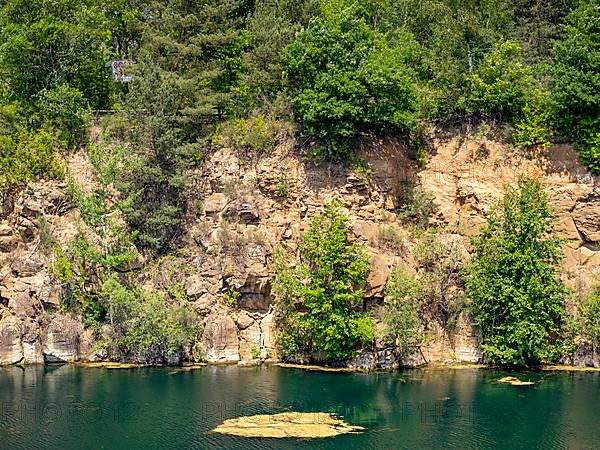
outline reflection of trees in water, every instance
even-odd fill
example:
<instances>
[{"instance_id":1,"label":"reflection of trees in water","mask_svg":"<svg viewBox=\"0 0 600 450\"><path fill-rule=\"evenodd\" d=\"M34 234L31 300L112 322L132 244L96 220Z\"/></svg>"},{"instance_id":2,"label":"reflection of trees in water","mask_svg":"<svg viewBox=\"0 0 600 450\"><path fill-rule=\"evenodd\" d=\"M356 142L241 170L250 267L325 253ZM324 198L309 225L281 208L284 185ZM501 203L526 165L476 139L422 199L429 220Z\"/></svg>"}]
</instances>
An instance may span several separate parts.
<instances>
[{"instance_id":1,"label":"reflection of trees in water","mask_svg":"<svg viewBox=\"0 0 600 450\"><path fill-rule=\"evenodd\" d=\"M208 432L224 420L241 416L289 411L338 413L349 424L367 426L367 432L314 443L317 448L344 448L346 444L355 448L500 448L593 448L600 439L596 415L600 382L600 373L566 373L562 372L514 373L490 370L410 370L386 373L323 373L267 367L241 368L234 366L212 366L168 375L172 370L168 368L117 370L79 368L72 365L0 368L0 448L6 441L16 448L80 448L84 442L108 448L123 447L125 441L135 447L187 448L191 446L221 448L229 441L220 441ZM536 382L533 386L519 387L493 383L507 374Z\"/></svg>"}]
</instances>

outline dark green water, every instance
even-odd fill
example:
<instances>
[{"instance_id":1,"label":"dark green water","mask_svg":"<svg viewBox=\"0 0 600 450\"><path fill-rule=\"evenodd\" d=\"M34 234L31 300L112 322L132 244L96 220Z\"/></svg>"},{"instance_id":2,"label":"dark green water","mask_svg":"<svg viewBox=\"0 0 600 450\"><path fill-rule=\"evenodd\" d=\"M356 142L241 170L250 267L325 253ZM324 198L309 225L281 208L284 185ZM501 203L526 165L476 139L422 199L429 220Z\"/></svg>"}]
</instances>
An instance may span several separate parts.
<instances>
[{"instance_id":1,"label":"dark green water","mask_svg":"<svg viewBox=\"0 0 600 450\"><path fill-rule=\"evenodd\" d=\"M530 373L515 375L537 382L533 387L517 387L495 384L494 380L512 373L474 370L422 371L368 374L306 372L274 367L249 368L213 367L173 374L169 368L119 370L87 369L65 365L57 367L0 368L0 449L89 449L102 448L143 449L224 448L229 449L288 448L351 449L508 448L539 449L562 448L600 448L600 376L596 373ZM232 438L209 432L223 420L243 415L289 411L334 411L351 423L368 427L365 433L317 441Z\"/></svg>"}]
</instances>

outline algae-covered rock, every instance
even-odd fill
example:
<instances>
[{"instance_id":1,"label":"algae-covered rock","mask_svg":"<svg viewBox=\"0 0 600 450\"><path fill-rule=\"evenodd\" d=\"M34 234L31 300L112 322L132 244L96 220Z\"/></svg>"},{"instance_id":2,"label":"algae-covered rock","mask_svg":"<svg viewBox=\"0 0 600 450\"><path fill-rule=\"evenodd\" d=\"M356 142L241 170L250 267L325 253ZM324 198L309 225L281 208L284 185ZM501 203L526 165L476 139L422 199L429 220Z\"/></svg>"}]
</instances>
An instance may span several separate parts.
<instances>
[{"instance_id":1,"label":"algae-covered rock","mask_svg":"<svg viewBox=\"0 0 600 450\"><path fill-rule=\"evenodd\" d=\"M535 383L531 381L523 381L518 379L518 378L510 376L506 376L496 381L499 383L505 384L509 384L513 386L521 386L532 385Z\"/></svg>"},{"instance_id":2,"label":"algae-covered rock","mask_svg":"<svg viewBox=\"0 0 600 450\"><path fill-rule=\"evenodd\" d=\"M243 437L293 438L322 438L333 437L338 435L363 431L363 427L350 425L334 415L329 413L311 413L287 412L270 415L259 415L242 417L226 420L212 431L219 433Z\"/></svg>"}]
</instances>

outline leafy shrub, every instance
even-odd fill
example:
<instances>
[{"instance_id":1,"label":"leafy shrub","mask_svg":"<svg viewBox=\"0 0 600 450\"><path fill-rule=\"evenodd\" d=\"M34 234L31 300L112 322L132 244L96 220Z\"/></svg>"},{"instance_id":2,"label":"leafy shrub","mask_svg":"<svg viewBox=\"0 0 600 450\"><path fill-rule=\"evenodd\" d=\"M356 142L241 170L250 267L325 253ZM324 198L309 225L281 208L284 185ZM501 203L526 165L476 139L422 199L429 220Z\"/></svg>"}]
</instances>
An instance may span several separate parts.
<instances>
[{"instance_id":1,"label":"leafy shrub","mask_svg":"<svg viewBox=\"0 0 600 450\"><path fill-rule=\"evenodd\" d=\"M16 133L8 135L0 135L0 188L10 185L22 183L40 177L60 179L64 178L64 172L57 153L59 146L56 138L49 132L41 130L31 132L23 129Z\"/></svg>"},{"instance_id":2,"label":"leafy shrub","mask_svg":"<svg viewBox=\"0 0 600 450\"><path fill-rule=\"evenodd\" d=\"M288 178L287 174L283 173L279 176L276 186L275 194L276 192L277 197L284 198L288 198L291 187L291 183Z\"/></svg>"},{"instance_id":3,"label":"leafy shrub","mask_svg":"<svg viewBox=\"0 0 600 450\"><path fill-rule=\"evenodd\" d=\"M539 147L543 148L547 148L551 146L551 140L553 136L553 132L549 124L551 119L551 111L540 109L526 105L523 109L521 118L515 122L516 128L512 137L515 144L520 147L527 148Z\"/></svg>"},{"instance_id":4,"label":"leafy shrub","mask_svg":"<svg viewBox=\"0 0 600 450\"><path fill-rule=\"evenodd\" d=\"M379 227L377 234L377 242L379 246L390 249L396 251L401 251L404 247L404 242L402 237L395 228L391 227Z\"/></svg>"},{"instance_id":5,"label":"leafy shrub","mask_svg":"<svg viewBox=\"0 0 600 450\"><path fill-rule=\"evenodd\" d=\"M369 313L361 311L363 292L369 270L369 259L363 248L350 243L347 236L348 228L347 219L334 204L328 204L324 213L312 220L310 228L302 237L299 250L300 258L295 265L290 265L291 256L282 250L275 256L273 263L274 277L273 284L280 327L278 342L283 357L290 359L318 359L323 355L332 360L345 360L352 357L358 348L371 342L374 336L374 321Z\"/></svg>"},{"instance_id":6,"label":"leafy shrub","mask_svg":"<svg viewBox=\"0 0 600 450\"><path fill-rule=\"evenodd\" d=\"M242 293L236 290L228 290L224 295L224 300L227 306L232 307L232 308L236 306L238 301L241 297Z\"/></svg>"},{"instance_id":7,"label":"leafy shrub","mask_svg":"<svg viewBox=\"0 0 600 450\"><path fill-rule=\"evenodd\" d=\"M397 198L398 206L397 210L400 217L422 228L426 228L429 224L430 219L436 209L433 195L425 191L418 187L415 187L409 184L405 184L402 188Z\"/></svg>"},{"instance_id":8,"label":"leafy shrub","mask_svg":"<svg viewBox=\"0 0 600 450\"><path fill-rule=\"evenodd\" d=\"M557 106L556 122L565 134L580 138L600 130L600 29L598 25L600 18L600 7L596 1L583 0L566 18L563 28L564 39L557 41L553 49L554 63L551 68L553 78L552 89L552 96Z\"/></svg>"},{"instance_id":9,"label":"leafy shrub","mask_svg":"<svg viewBox=\"0 0 600 450\"><path fill-rule=\"evenodd\" d=\"M406 271L397 269L393 271L386 285L385 290L384 304L382 310L382 319L384 326L384 337L388 343L395 345L400 356L405 357L410 355L423 341L423 334L421 330L421 322L419 316L419 312L424 294L424 289L420 282L409 275Z\"/></svg>"},{"instance_id":10,"label":"leafy shrub","mask_svg":"<svg viewBox=\"0 0 600 450\"><path fill-rule=\"evenodd\" d=\"M584 301L580 307L578 322L580 333L592 344L593 356L597 361L598 355L598 348L600 345L600 285L597 285Z\"/></svg>"},{"instance_id":11,"label":"leafy shrub","mask_svg":"<svg viewBox=\"0 0 600 450\"><path fill-rule=\"evenodd\" d=\"M150 292L125 286L113 275L103 283L101 293L113 314L113 334L109 336L106 344L112 357L137 362L158 362L171 361L179 353L190 346L196 341L200 331L199 319L193 308L187 303L174 301L161 292Z\"/></svg>"},{"instance_id":12,"label":"leafy shrub","mask_svg":"<svg viewBox=\"0 0 600 450\"><path fill-rule=\"evenodd\" d=\"M282 124L275 120L262 115L258 115L248 119L233 119L225 122L219 125L213 139L213 143L218 145L227 146L237 150L248 150L260 153L269 153L274 149L278 139L278 135L282 128Z\"/></svg>"},{"instance_id":13,"label":"leafy shrub","mask_svg":"<svg viewBox=\"0 0 600 450\"><path fill-rule=\"evenodd\" d=\"M45 216L40 216L37 221L37 227L39 235L39 245L43 252L51 252L54 247L55 241L52 230L52 225Z\"/></svg>"},{"instance_id":14,"label":"leafy shrub","mask_svg":"<svg viewBox=\"0 0 600 450\"><path fill-rule=\"evenodd\" d=\"M420 282L423 287L423 298L422 303L423 318L435 320L448 329L454 326L461 312L465 310L465 302L463 288L463 274L465 267L466 251L455 241L453 236L439 233L432 229L425 232L420 238L414 250L416 258L422 272Z\"/></svg>"},{"instance_id":15,"label":"leafy shrub","mask_svg":"<svg viewBox=\"0 0 600 450\"><path fill-rule=\"evenodd\" d=\"M578 144L578 148L580 153L581 159L591 172L596 174L600 174L600 131L586 138L581 144Z\"/></svg>"},{"instance_id":16,"label":"leafy shrub","mask_svg":"<svg viewBox=\"0 0 600 450\"><path fill-rule=\"evenodd\" d=\"M483 352L487 361L494 363L529 366L557 360L559 356L561 327L564 317L564 297L566 289L558 278L558 271L562 255L561 240L551 234L553 217L540 182L520 177L518 188L507 187L504 197L491 212L480 236L473 239L475 254L466 276L467 293L471 299L475 322L481 327Z\"/></svg>"},{"instance_id":17,"label":"leafy shrub","mask_svg":"<svg viewBox=\"0 0 600 450\"><path fill-rule=\"evenodd\" d=\"M35 108L36 113L40 127L57 131L58 136L67 148L72 148L85 142L87 134L87 128L91 120L91 116L85 99L80 91L66 85L62 85L52 90L44 90L38 93Z\"/></svg>"},{"instance_id":18,"label":"leafy shrub","mask_svg":"<svg viewBox=\"0 0 600 450\"><path fill-rule=\"evenodd\" d=\"M61 302L61 308L67 311L72 311L82 315L85 326L98 330L106 317L107 311L106 304L98 297L96 289L101 281L97 272L98 252L92 247L84 236L80 234L74 240L66 251L56 247L54 261L51 267L53 274L62 285Z\"/></svg>"},{"instance_id":19,"label":"leafy shrub","mask_svg":"<svg viewBox=\"0 0 600 450\"><path fill-rule=\"evenodd\" d=\"M470 109L474 112L481 112L492 115L500 114L507 118L517 117L525 106L527 101L536 89L537 85L531 69L523 64L521 60L521 50L519 42L509 41L497 43L492 51L487 55L472 77L472 91L470 100L471 104Z\"/></svg>"}]
</instances>

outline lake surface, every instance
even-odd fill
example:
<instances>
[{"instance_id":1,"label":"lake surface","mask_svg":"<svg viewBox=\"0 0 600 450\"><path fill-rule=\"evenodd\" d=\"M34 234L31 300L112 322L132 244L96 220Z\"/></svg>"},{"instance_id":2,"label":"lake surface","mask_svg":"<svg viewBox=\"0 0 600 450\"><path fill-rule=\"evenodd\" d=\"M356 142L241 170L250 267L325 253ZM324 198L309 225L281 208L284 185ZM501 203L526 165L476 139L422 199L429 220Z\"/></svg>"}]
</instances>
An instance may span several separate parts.
<instances>
[{"instance_id":1,"label":"lake surface","mask_svg":"<svg viewBox=\"0 0 600 450\"><path fill-rule=\"evenodd\" d=\"M416 370L391 373L319 373L273 367L247 368L212 366L188 372L173 373L174 368L153 368L118 370L64 366L0 368L0 449L177 449L192 448L261 449L282 448L337 449L522 448L527 449L574 448L600 448L600 373L520 373L485 370ZM350 424L368 427L364 433L321 440L283 440L228 437L209 432L223 420L240 416L285 411L338 413ZM537 382L534 386L517 387L493 383L507 374Z\"/></svg>"}]
</instances>

